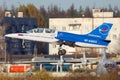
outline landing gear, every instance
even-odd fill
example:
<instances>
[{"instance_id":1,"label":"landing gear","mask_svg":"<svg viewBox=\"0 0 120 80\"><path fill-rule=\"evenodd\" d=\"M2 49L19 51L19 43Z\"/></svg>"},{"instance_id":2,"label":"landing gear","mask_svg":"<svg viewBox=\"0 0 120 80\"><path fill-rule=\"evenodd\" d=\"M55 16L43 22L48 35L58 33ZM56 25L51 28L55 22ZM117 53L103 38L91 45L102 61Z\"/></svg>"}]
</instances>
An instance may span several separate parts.
<instances>
[{"instance_id":1,"label":"landing gear","mask_svg":"<svg viewBox=\"0 0 120 80\"><path fill-rule=\"evenodd\" d=\"M60 72L62 72L63 68L64 67L62 67L64 62L63 55L67 54L66 53L66 50L64 49L62 49L62 45L61 43L58 49L58 54L60 58L59 62L58 60L57 70L58 72L58 66L60 68Z\"/></svg>"},{"instance_id":2,"label":"landing gear","mask_svg":"<svg viewBox=\"0 0 120 80\"><path fill-rule=\"evenodd\" d=\"M66 50L64 49L62 49L62 45L61 44L59 48L58 51L59 49L58 53L59 57L61 55L65 55L66 54Z\"/></svg>"},{"instance_id":3,"label":"landing gear","mask_svg":"<svg viewBox=\"0 0 120 80\"><path fill-rule=\"evenodd\" d=\"M66 54L66 50L64 49L62 49L58 51L58 55L65 55Z\"/></svg>"}]
</instances>

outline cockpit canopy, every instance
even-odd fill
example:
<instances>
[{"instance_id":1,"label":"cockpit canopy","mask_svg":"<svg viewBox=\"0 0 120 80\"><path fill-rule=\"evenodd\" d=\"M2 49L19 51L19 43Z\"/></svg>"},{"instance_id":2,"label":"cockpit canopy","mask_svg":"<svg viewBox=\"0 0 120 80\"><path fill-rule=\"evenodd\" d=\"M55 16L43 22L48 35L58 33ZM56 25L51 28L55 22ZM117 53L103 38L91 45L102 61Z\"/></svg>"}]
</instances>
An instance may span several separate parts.
<instances>
[{"instance_id":1,"label":"cockpit canopy","mask_svg":"<svg viewBox=\"0 0 120 80\"><path fill-rule=\"evenodd\" d=\"M36 29L32 29L28 31L26 32L28 33L55 33L55 29L42 28L34 28Z\"/></svg>"}]
</instances>

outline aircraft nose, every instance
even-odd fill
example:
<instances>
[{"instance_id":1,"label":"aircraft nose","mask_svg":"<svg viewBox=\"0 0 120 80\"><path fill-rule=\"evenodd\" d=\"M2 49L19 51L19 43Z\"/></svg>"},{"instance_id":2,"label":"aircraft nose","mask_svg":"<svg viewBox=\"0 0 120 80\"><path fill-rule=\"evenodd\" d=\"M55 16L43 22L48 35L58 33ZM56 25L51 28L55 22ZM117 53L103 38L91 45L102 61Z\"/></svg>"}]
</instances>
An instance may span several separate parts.
<instances>
[{"instance_id":1,"label":"aircraft nose","mask_svg":"<svg viewBox=\"0 0 120 80\"><path fill-rule=\"evenodd\" d=\"M16 35L17 34L6 34L5 37L14 38Z\"/></svg>"},{"instance_id":2,"label":"aircraft nose","mask_svg":"<svg viewBox=\"0 0 120 80\"><path fill-rule=\"evenodd\" d=\"M5 37L11 37L11 34L6 34Z\"/></svg>"}]
</instances>

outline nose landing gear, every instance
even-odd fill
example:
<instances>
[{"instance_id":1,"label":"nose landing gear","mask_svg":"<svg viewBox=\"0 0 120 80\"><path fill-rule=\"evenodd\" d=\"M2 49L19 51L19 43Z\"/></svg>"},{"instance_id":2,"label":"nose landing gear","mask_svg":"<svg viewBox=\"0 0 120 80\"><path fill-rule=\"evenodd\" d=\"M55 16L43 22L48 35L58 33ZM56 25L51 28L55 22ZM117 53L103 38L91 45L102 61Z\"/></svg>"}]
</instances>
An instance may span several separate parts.
<instances>
[{"instance_id":1,"label":"nose landing gear","mask_svg":"<svg viewBox=\"0 0 120 80\"><path fill-rule=\"evenodd\" d=\"M62 44L61 44L58 49L58 54L60 58L59 62L58 60L57 70L58 72L58 67L60 67L60 72L62 72L62 67L64 62L63 55L67 54L66 53L66 50L64 49L62 49Z\"/></svg>"},{"instance_id":2,"label":"nose landing gear","mask_svg":"<svg viewBox=\"0 0 120 80\"><path fill-rule=\"evenodd\" d=\"M61 49L58 51L58 55L65 55L66 54L66 50L65 49Z\"/></svg>"},{"instance_id":3,"label":"nose landing gear","mask_svg":"<svg viewBox=\"0 0 120 80\"><path fill-rule=\"evenodd\" d=\"M61 55L65 55L66 54L66 50L64 49L62 49L62 44L61 44L58 50L58 55L60 56Z\"/></svg>"}]
</instances>

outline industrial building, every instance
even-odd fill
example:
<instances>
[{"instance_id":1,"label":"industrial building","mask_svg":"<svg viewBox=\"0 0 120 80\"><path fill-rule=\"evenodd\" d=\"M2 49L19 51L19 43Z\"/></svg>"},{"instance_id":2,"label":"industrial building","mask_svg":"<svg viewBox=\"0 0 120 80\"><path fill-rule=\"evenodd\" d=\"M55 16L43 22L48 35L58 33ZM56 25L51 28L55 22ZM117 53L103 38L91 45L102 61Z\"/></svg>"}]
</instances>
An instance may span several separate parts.
<instances>
[{"instance_id":1,"label":"industrial building","mask_svg":"<svg viewBox=\"0 0 120 80\"><path fill-rule=\"evenodd\" d=\"M107 38L109 40L111 40L111 42L108 47L107 52L112 54L113 53L120 53L120 47L119 49L120 41L120 18L114 18L113 16L113 12L104 12L99 9L93 9L93 17L91 18L84 18L85 14L82 18L50 18L49 21L49 28L53 28L57 30L63 31L70 32L78 34L86 34L88 33L97 27L104 22L112 23L113 25L113 26ZM79 48L81 47L72 48L68 46L64 46L64 47L67 51L67 54L71 54L78 53L76 54L83 53L84 50L87 53L102 53L102 49L98 48ZM50 55L55 54L57 54L58 50L58 45L52 44L50 44L49 47L49 53Z\"/></svg>"},{"instance_id":2,"label":"industrial building","mask_svg":"<svg viewBox=\"0 0 120 80\"><path fill-rule=\"evenodd\" d=\"M14 16L10 11L5 11L5 15L2 21L1 20L0 33L0 53L1 51L0 55L1 53L0 61L11 61L12 59L15 60L16 56L15 57L11 57L14 55L31 55L33 58L33 55L35 51L38 46L36 44L38 43L36 42L25 40L16 39L6 38L4 36L5 34L14 33L22 33L26 32L26 31L31 29L36 28L37 20L36 18L23 18L23 12L18 12L18 16ZM18 57L23 58L25 58L21 56L20 56ZM26 57L27 59L28 57L26 56Z\"/></svg>"},{"instance_id":3,"label":"industrial building","mask_svg":"<svg viewBox=\"0 0 120 80\"><path fill-rule=\"evenodd\" d=\"M9 11L6 11L5 14L5 16L3 20L3 26L4 24L6 28L5 29L5 33L3 34L16 33L23 33L27 31L28 30L35 28L36 24L37 24L37 20L34 18L25 18L21 17L23 16L23 14L19 14L23 12L18 12L18 16L16 17L12 15ZM34 42L29 41L25 40L14 39L6 38L6 48L7 52L9 52L11 54L19 54L23 53L22 54L26 53L29 54L33 54L34 50Z\"/></svg>"}]
</instances>

